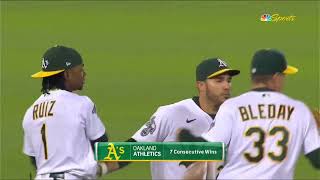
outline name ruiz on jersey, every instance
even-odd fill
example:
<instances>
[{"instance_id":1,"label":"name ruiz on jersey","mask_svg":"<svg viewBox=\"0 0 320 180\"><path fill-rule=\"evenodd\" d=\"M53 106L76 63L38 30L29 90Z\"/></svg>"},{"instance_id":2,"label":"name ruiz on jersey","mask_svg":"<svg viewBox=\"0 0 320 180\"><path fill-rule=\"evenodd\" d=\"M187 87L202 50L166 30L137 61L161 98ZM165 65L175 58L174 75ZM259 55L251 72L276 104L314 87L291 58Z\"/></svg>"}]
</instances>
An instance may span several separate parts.
<instances>
[{"instance_id":1,"label":"name ruiz on jersey","mask_svg":"<svg viewBox=\"0 0 320 180\"><path fill-rule=\"evenodd\" d=\"M38 120L36 119L46 117L53 116L53 114L52 110L56 102L55 100L51 101L46 101L39 104L34 105L33 108L33 120Z\"/></svg>"},{"instance_id":2,"label":"name ruiz on jersey","mask_svg":"<svg viewBox=\"0 0 320 180\"><path fill-rule=\"evenodd\" d=\"M289 121L294 110L293 106L283 104L279 105L271 104L259 104L257 105L252 105L242 106L238 107L239 111L241 115L242 121L261 119L272 119L283 120L287 120Z\"/></svg>"}]
</instances>

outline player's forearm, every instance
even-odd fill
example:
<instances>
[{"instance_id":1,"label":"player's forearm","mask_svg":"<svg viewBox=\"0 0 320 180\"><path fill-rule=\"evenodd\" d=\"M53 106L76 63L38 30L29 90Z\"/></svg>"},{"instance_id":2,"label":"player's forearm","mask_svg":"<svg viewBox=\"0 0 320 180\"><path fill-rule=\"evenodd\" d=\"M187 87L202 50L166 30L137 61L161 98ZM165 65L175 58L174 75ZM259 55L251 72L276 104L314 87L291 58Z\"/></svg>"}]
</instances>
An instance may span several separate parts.
<instances>
[{"instance_id":1,"label":"player's forearm","mask_svg":"<svg viewBox=\"0 0 320 180\"><path fill-rule=\"evenodd\" d=\"M120 169L124 167L125 167L131 163L132 162L127 161L129 162L118 162L119 168ZM137 142L134 138L130 138L125 142Z\"/></svg>"},{"instance_id":2,"label":"player's forearm","mask_svg":"<svg viewBox=\"0 0 320 180\"><path fill-rule=\"evenodd\" d=\"M94 150L92 151L95 151L94 146L95 143L98 142L108 142L108 138L107 134L103 134L102 136L95 140L91 141L90 141L92 149Z\"/></svg>"},{"instance_id":3,"label":"player's forearm","mask_svg":"<svg viewBox=\"0 0 320 180\"><path fill-rule=\"evenodd\" d=\"M190 131L186 129L182 129L178 134L178 140L181 142L207 142L207 140L205 140L205 139L201 137L197 137L193 135Z\"/></svg>"}]
</instances>

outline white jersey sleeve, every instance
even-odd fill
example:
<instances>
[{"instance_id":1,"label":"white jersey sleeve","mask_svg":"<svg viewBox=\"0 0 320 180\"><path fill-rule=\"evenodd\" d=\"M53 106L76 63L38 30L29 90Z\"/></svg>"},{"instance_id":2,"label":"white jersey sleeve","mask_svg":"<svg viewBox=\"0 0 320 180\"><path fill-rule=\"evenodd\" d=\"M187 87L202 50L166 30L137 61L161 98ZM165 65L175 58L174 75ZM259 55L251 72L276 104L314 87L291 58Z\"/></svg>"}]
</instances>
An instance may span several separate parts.
<instances>
[{"instance_id":1,"label":"white jersey sleeve","mask_svg":"<svg viewBox=\"0 0 320 180\"><path fill-rule=\"evenodd\" d=\"M232 130L232 121L233 115L230 110L230 106L229 108L224 104L222 104L219 109L215 117L215 123L214 127L209 130L209 131L202 134L202 137L208 141L211 142L223 142L228 146L229 143L231 138Z\"/></svg>"},{"instance_id":2,"label":"white jersey sleeve","mask_svg":"<svg viewBox=\"0 0 320 180\"><path fill-rule=\"evenodd\" d=\"M307 154L318 148L320 148L320 135L317 128L315 120L311 112L307 109L306 121L306 125L305 134L303 145L303 150L304 154Z\"/></svg>"},{"instance_id":3,"label":"white jersey sleeve","mask_svg":"<svg viewBox=\"0 0 320 180\"><path fill-rule=\"evenodd\" d=\"M27 114L30 110L30 108L26 113L24 117L23 123L24 134L24 138L23 151L26 155L30 156L34 156L35 158L36 154L33 148L32 144L32 140L31 140L32 138L30 137L30 133L26 133L27 129L25 126L26 126L24 123L26 122L26 118Z\"/></svg>"},{"instance_id":4,"label":"white jersey sleeve","mask_svg":"<svg viewBox=\"0 0 320 180\"><path fill-rule=\"evenodd\" d=\"M85 125L85 129L87 137L91 140L95 140L102 136L105 132L105 130L104 126L99 117L97 114L95 105L94 104L89 97L85 96L84 95L85 101L85 102L82 107L82 114Z\"/></svg>"},{"instance_id":5,"label":"white jersey sleeve","mask_svg":"<svg viewBox=\"0 0 320 180\"><path fill-rule=\"evenodd\" d=\"M24 133L24 140L23 151L26 155L30 156L34 156L34 158L36 154L35 153L32 147L31 140L31 138L26 134L28 133Z\"/></svg>"},{"instance_id":6,"label":"white jersey sleeve","mask_svg":"<svg viewBox=\"0 0 320 180\"><path fill-rule=\"evenodd\" d=\"M149 121L136 132L132 137L134 139L139 142L162 142L168 135L170 131L169 121L167 116L159 108L152 116Z\"/></svg>"}]
</instances>

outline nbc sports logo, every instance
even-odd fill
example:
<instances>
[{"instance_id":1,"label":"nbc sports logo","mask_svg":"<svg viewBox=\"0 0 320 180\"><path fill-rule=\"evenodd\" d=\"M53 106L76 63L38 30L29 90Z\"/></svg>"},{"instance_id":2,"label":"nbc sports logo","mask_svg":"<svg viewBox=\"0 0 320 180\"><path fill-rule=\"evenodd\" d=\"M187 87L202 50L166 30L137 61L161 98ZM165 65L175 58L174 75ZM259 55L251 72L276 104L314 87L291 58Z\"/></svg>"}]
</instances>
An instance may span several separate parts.
<instances>
[{"instance_id":1,"label":"nbc sports logo","mask_svg":"<svg viewBox=\"0 0 320 180\"><path fill-rule=\"evenodd\" d=\"M272 21L272 18L270 14L263 14L260 19L262 22L268 22Z\"/></svg>"}]
</instances>

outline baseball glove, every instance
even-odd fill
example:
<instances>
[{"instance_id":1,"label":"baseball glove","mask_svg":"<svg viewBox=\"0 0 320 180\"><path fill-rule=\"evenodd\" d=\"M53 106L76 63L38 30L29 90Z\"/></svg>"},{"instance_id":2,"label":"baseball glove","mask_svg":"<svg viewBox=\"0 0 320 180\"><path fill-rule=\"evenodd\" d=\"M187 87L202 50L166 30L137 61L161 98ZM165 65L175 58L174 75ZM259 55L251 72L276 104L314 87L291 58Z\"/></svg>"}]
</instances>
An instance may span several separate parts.
<instances>
[{"instance_id":1,"label":"baseball glove","mask_svg":"<svg viewBox=\"0 0 320 180\"><path fill-rule=\"evenodd\" d=\"M315 108L311 110L313 114L315 121L316 119L317 127L320 128L320 109L317 109Z\"/></svg>"}]
</instances>

